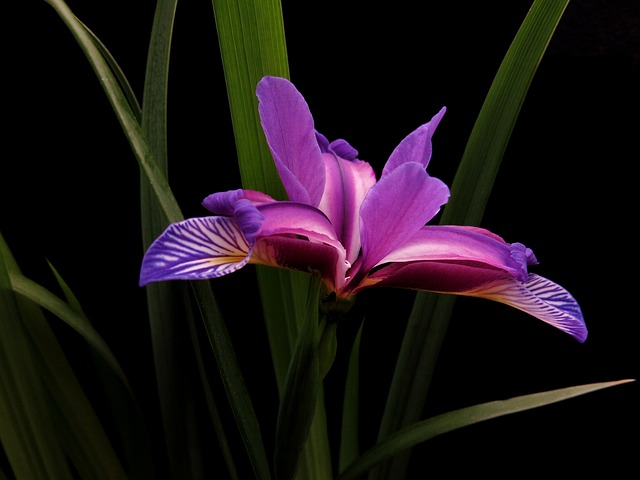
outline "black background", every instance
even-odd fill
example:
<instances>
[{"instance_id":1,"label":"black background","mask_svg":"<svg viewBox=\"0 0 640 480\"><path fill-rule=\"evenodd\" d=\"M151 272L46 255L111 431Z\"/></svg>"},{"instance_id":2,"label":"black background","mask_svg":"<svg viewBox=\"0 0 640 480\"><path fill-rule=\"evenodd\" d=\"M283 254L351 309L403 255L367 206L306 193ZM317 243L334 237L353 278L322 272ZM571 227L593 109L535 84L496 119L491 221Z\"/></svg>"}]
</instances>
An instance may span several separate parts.
<instances>
[{"instance_id":1,"label":"black background","mask_svg":"<svg viewBox=\"0 0 640 480\"><path fill-rule=\"evenodd\" d=\"M482 225L511 241L520 241L534 250L541 264L532 270L565 286L580 303L591 335L583 344L516 310L484 300L460 298L445 341L424 416L481 402L579 384L638 377L637 237L638 89L640 57L640 6L633 0L571 2L540 65L507 150ZM29 10L4 20L17 26L5 44L4 158L0 183L0 229L26 275L55 291L56 287L45 261L51 261L78 296L90 318L118 357L154 424L152 361L143 290L137 286L141 250L137 163L92 70L64 24L45 2L27 2ZM434 138L434 154L428 171L450 185L471 129L498 66L532 2L439 2L375 4L331 1L314 4L284 0L283 9L292 81L307 99L319 130L330 139L346 138L378 172L398 141L446 105L448 110ZM493 474L519 478L524 471L580 473L608 469L608 479L637 473L639 387L633 383L449 433L417 448L415 471ZM178 6L170 75L169 122L170 182L185 216L204 215L200 201L211 192L240 187L211 2L184 0ZM403 291L380 291L358 298L359 311L368 315L363 340L363 446L370 446L413 295ZM268 439L276 410L264 330L259 318L252 266L216 282L224 312ZM68 1L75 14L107 45L141 98L148 41L155 5L153 1ZM330 387L341 382L340 362L328 380Z\"/></svg>"}]
</instances>

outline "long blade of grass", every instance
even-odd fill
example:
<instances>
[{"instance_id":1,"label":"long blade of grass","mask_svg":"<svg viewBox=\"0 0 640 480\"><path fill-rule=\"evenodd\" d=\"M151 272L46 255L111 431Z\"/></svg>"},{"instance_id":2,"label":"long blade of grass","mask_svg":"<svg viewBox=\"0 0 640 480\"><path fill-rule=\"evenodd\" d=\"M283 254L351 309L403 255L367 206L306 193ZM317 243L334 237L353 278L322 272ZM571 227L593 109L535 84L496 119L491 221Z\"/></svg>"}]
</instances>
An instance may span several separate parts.
<instances>
[{"instance_id":1,"label":"long blade of grass","mask_svg":"<svg viewBox=\"0 0 640 480\"><path fill-rule=\"evenodd\" d=\"M10 466L17 478L45 479L48 472L53 472L61 478L72 478L69 469L65 464L63 451L55 441L55 432L45 416L46 408L41 381L32 373L38 371L34 357L33 346L28 343L28 336L22 320L23 315L32 313L24 311L24 302L20 302L12 290L8 266L10 254L6 248L0 248L0 364L2 371L0 378L0 439Z\"/></svg>"},{"instance_id":2,"label":"long blade of grass","mask_svg":"<svg viewBox=\"0 0 640 480\"><path fill-rule=\"evenodd\" d=\"M340 440L339 461L339 471L341 472L358 457L360 452L358 436L359 428L359 405L360 397L359 393L360 345L363 323L362 321L350 353L347 375L345 382L345 391L342 412L342 420Z\"/></svg>"},{"instance_id":3,"label":"long blade of grass","mask_svg":"<svg viewBox=\"0 0 640 480\"><path fill-rule=\"evenodd\" d=\"M460 409L436 416L416 423L396 432L383 441L378 443L354 462L339 476L337 480L348 480L355 479L364 474L381 461L409 448L434 437L467 426L498 417L536 408L633 381L629 379L615 381L575 386L516 397L507 400L490 402Z\"/></svg>"},{"instance_id":4,"label":"long blade of grass","mask_svg":"<svg viewBox=\"0 0 640 480\"><path fill-rule=\"evenodd\" d=\"M310 285L309 301L306 310L307 315L302 326L287 376L283 397L278 414L274 460L275 479L280 480L292 480L295 476L301 454L303 450L311 426L320 389L320 363L318 351L319 343L318 306L318 277Z\"/></svg>"},{"instance_id":5,"label":"long blade of grass","mask_svg":"<svg viewBox=\"0 0 640 480\"><path fill-rule=\"evenodd\" d=\"M261 480L270 478L269 466L262 441L259 425L254 413L250 398L236 360L226 327L222 319L211 290L205 282L190 282L198 301L198 305L204 318L209 340L213 348L225 386L231 401L231 407L234 413L257 479Z\"/></svg>"},{"instance_id":6,"label":"long blade of grass","mask_svg":"<svg viewBox=\"0 0 640 480\"><path fill-rule=\"evenodd\" d=\"M95 329L83 315L43 287L19 273L11 272L10 277L13 290L43 308L47 310L55 315L84 338L100 355L125 385L129 388L128 382L124 373L119 363L106 343Z\"/></svg>"},{"instance_id":7,"label":"long blade of grass","mask_svg":"<svg viewBox=\"0 0 640 480\"><path fill-rule=\"evenodd\" d=\"M89 35L62 0L46 0L51 4L75 37L93 68L109 100L130 144L135 157L139 164L143 175L147 180L165 218L165 222L170 223L182 220L183 216L173 195L163 171L155 160L151 149L139 123L105 60ZM239 367L236 361L225 324L215 310L215 298L205 282L201 282L194 290L200 307L209 303L208 307L202 310L206 324L214 327L207 329L218 360L223 357L225 361L218 364L228 398L236 415L236 420L239 424L241 432L259 432L257 420L248 398L243 392L246 392ZM269 478L264 448L258 435L251 438L243 437L255 470L262 473L257 478ZM243 387L239 390L233 390L238 385ZM212 335L218 335L215 339L211 339ZM252 428L245 428L248 423ZM213 318L205 316L214 314Z\"/></svg>"},{"instance_id":8,"label":"long blade of grass","mask_svg":"<svg viewBox=\"0 0 640 480\"><path fill-rule=\"evenodd\" d=\"M148 181L164 215L168 222L176 222L182 220L183 216L162 170L154 159L152 151L133 110L121 88L108 63L102 55L100 49L93 43L93 37L76 18L63 0L45 0L53 7L76 40L89 61L113 109L144 175Z\"/></svg>"},{"instance_id":9,"label":"long blade of grass","mask_svg":"<svg viewBox=\"0 0 640 480\"><path fill-rule=\"evenodd\" d=\"M147 286L146 294L157 386L168 462L174 478L203 478L203 455L197 426L193 417L183 413L192 411L194 388L194 376L184 374L192 370L194 366L183 353L191 350L186 346L191 339L182 332L185 321L190 324L194 322L191 312L188 286L182 282L170 282ZM168 76L172 34L178 0L159 0L156 5L147 58L141 120L141 126L156 163L166 177L168 177L167 120ZM140 186L141 229L143 250L147 248L167 226L167 220L147 178L141 174Z\"/></svg>"},{"instance_id":10,"label":"long blade of grass","mask_svg":"<svg viewBox=\"0 0 640 480\"><path fill-rule=\"evenodd\" d=\"M103 428L45 317L38 306L21 295L16 295L12 280L21 274L18 267L2 237L0 236L0 329L0 355L2 370L0 385L1 404L0 415L0 438L16 478L73 478L71 465L85 478L108 479L126 479L123 468Z\"/></svg>"},{"instance_id":11,"label":"long blade of grass","mask_svg":"<svg viewBox=\"0 0 640 480\"><path fill-rule=\"evenodd\" d=\"M212 0L233 126L240 173L243 187L264 192L277 199L285 199L286 195L276 170L263 134L257 111L258 102L255 93L256 84L265 74L289 78L289 68L280 0ZM266 327L278 386L281 396L284 390L286 374L307 302L308 278L300 274L267 268L257 268L257 275ZM323 413L325 405L318 405L300 472L300 476L311 475L315 478L331 478L330 456Z\"/></svg>"},{"instance_id":12,"label":"long blade of grass","mask_svg":"<svg viewBox=\"0 0 640 480\"><path fill-rule=\"evenodd\" d=\"M440 224L479 225L504 153L527 92L543 55L569 0L536 0L529 11L502 62L487 95L469 139L451 189L451 199L444 209ZM422 293L417 294L416 301L410 316L380 429L378 438L383 439L400 428L414 422L420 417L440 349L456 297ZM407 452L376 470L370 478L402 478L407 467L409 456Z\"/></svg>"},{"instance_id":13,"label":"long blade of grass","mask_svg":"<svg viewBox=\"0 0 640 480\"><path fill-rule=\"evenodd\" d=\"M115 371L96 349L90 349L88 353L94 366L96 383L101 387L101 392L105 402L106 408L105 416L109 414L114 427L115 442L120 445L125 456L124 461L128 467L129 476L140 480L154 478L154 466L152 457L150 440L140 407L131 388L122 372ZM67 303L75 312L85 319L85 323L90 324L77 297L51 263L48 263L63 293Z\"/></svg>"}]
</instances>

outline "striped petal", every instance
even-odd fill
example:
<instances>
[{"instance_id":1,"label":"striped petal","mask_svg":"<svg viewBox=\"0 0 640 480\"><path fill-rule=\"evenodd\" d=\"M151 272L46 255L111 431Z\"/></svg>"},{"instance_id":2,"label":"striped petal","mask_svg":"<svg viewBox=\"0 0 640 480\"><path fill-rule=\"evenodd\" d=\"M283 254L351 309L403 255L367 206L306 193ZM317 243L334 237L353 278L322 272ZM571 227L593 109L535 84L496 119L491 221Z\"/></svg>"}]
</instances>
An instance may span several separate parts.
<instances>
[{"instance_id":1,"label":"striped petal","mask_svg":"<svg viewBox=\"0 0 640 480\"><path fill-rule=\"evenodd\" d=\"M201 217L192 218L170 225L152 244L143 258L140 279L140 286L153 282L168 280L198 280L219 277L235 271L248 263L253 245L248 243L236 221L230 217Z\"/></svg>"},{"instance_id":2,"label":"striped petal","mask_svg":"<svg viewBox=\"0 0 640 480\"><path fill-rule=\"evenodd\" d=\"M485 298L504 303L523 311L571 335L581 342L585 341L588 333L580 307L572 295L561 286L543 277L530 273L528 281L522 283L512 279L507 279L484 286L475 292L468 292L469 295Z\"/></svg>"},{"instance_id":3,"label":"striped petal","mask_svg":"<svg viewBox=\"0 0 640 480\"><path fill-rule=\"evenodd\" d=\"M581 342L587 338L587 330L580 307L573 297L563 288L547 279L531 273L524 283L501 269L487 264L468 261L419 261L404 263L392 263L371 274L353 293L368 287L393 287L484 298L509 305L527 313L571 335Z\"/></svg>"}]
</instances>

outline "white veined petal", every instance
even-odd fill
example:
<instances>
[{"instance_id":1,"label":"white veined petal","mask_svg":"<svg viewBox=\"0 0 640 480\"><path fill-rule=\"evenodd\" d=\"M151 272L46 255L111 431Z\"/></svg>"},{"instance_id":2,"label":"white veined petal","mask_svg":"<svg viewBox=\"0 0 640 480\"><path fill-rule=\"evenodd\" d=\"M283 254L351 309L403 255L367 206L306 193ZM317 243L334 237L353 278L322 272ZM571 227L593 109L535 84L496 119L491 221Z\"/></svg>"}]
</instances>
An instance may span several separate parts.
<instances>
[{"instance_id":1,"label":"white veined petal","mask_svg":"<svg viewBox=\"0 0 640 480\"><path fill-rule=\"evenodd\" d=\"M523 311L571 335L581 342L585 340L588 333L580 307L572 295L561 286L543 277L534 274L530 274L527 282L521 283L514 279L509 281L498 282L485 286L480 290L468 294L493 300L510 305Z\"/></svg>"},{"instance_id":2,"label":"white veined petal","mask_svg":"<svg viewBox=\"0 0 640 480\"><path fill-rule=\"evenodd\" d=\"M192 218L170 225L156 241L150 246L143 260L140 279L141 285L156 281L181 279L192 280L214 278L236 271L249 261L252 247L246 240L234 219L229 217L201 217Z\"/></svg>"}]
</instances>

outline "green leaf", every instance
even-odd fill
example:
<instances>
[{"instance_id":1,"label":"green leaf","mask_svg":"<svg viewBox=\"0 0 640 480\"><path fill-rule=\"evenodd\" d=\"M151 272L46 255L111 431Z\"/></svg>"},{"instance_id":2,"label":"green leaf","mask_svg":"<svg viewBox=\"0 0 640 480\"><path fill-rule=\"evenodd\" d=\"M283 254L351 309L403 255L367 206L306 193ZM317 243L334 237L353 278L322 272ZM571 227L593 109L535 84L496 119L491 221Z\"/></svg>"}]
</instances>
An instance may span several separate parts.
<instances>
[{"instance_id":1,"label":"green leaf","mask_svg":"<svg viewBox=\"0 0 640 480\"><path fill-rule=\"evenodd\" d=\"M339 476L337 480L348 480L355 479L364 474L377 464L391 456L436 436L470 425L494 418L547 405L599 390L634 381L626 378L626 380L598 383L576 386L517 397L502 401L494 401L457 410L433 417L406 427L380 442L356 460Z\"/></svg>"},{"instance_id":2,"label":"green leaf","mask_svg":"<svg viewBox=\"0 0 640 480\"><path fill-rule=\"evenodd\" d=\"M443 212L440 224L479 225L504 153L529 87L548 44L569 0L536 0L523 22L501 64L488 93L469 139L451 189L451 197ZM454 305L456 297L420 292L417 296L409 320L377 439L384 439L396 430L417 420L421 414L440 349ZM403 478L409 457L407 452L378 469L370 476L372 480L390 477Z\"/></svg>"},{"instance_id":3,"label":"green leaf","mask_svg":"<svg viewBox=\"0 0 640 480\"><path fill-rule=\"evenodd\" d=\"M258 82L265 74L289 78L289 69L281 5L280 0L212 0L228 96L242 187L262 191L277 199L285 199L286 195L266 143L259 119L255 89ZM286 373L307 303L308 279L302 274L258 266L256 270L265 321L279 392L283 394ZM312 476L331 475L326 427L320 413L325 411L321 406L312 426L300 473L311 472Z\"/></svg>"},{"instance_id":4,"label":"green leaf","mask_svg":"<svg viewBox=\"0 0 640 480\"><path fill-rule=\"evenodd\" d=\"M100 355L103 359L111 368L125 385L129 388L128 381L117 360L106 343L84 315L80 313L43 287L18 273L11 272L10 276L13 290L43 308L47 310L55 315L84 338Z\"/></svg>"},{"instance_id":5,"label":"green leaf","mask_svg":"<svg viewBox=\"0 0 640 480\"><path fill-rule=\"evenodd\" d=\"M342 421L340 441L339 462L339 471L341 472L352 462L359 456L359 443L358 439L359 427L359 373L360 363L359 359L363 322L361 324L353 345L349 360L347 375L345 383L345 392L342 411Z\"/></svg>"},{"instance_id":6,"label":"green leaf","mask_svg":"<svg viewBox=\"0 0 640 480\"><path fill-rule=\"evenodd\" d=\"M269 467L261 436L259 425L252 406L251 401L238 364L233 349L226 326L221 316L215 299L207 282L195 281L190 283L198 302L198 306L205 322L205 326L233 412L255 473L257 479L270 479Z\"/></svg>"},{"instance_id":7,"label":"green leaf","mask_svg":"<svg viewBox=\"0 0 640 480\"><path fill-rule=\"evenodd\" d=\"M277 480L290 480L294 478L303 449L314 417L315 409L319 394L321 381L320 375L318 310L319 301L318 292L319 279L314 276L314 280L310 285L310 293L306 311L306 315L290 365L288 372L283 396L278 415L274 460L275 476Z\"/></svg>"},{"instance_id":8,"label":"green leaf","mask_svg":"<svg viewBox=\"0 0 640 480\"><path fill-rule=\"evenodd\" d=\"M199 390L194 384L194 376L184 373L193 371L196 366L184 353L191 350L191 339L182 332L186 325L191 325L195 322L188 285L182 282L169 282L146 286L146 293L155 371L168 461L174 478L203 478L204 458L199 430L200 419L195 418L193 412L194 397ZM178 0L159 0L156 5L147 58L141 118L142 131L148 143L153 160L164 175L168 178L167 120L168 76L172 34ZM148 179L142 174L140 184L140 195L142 246L145 250L167 227L168 221Z\"/></svg>"},{"instance_id":9,"label":"green leaf","mask_svg":"<svg viewBox=\"0 0 640 480\"><path fill-rule=\"evenodd\" d=\"M162 168L155 159L153 151L125 96L121 90L116 78L91 37L62 0L47 0L54 8L78 42L94 70L120 123L133 151L135 157L159 207L165 222L172 223L184 219L170 188ZM228 398L232 405L241 433L252 433L249 437L242 435L258 478L268 478L268 471L263 444L258 440L260 435L253 435L258 426L252 406L245 401L248 397L236 397L234 387L241 385L244 390L244 385L226 329L215 308L215 300L207 282L201 282L194 290L199 306L210 304L201 310L205 317L205 324L220 327L217 331L207 330L218 361ZM162 330L158 335L163 347L169 342L171 331ZM156 360L161 360L162 354L171 352L160 348L154 354ZM165 288L158 285L151 285L146 288ZM218 315L214 318L206 318L212 314ZM145 116L144 101L143 106L143 122ZM157 312L149 312L153 317ZM176 416L181 412L173 412ZM183 298L183 294L176 297ZM224 357L224 362L219 360Z\"/></svg>"},{"instance_id":10,"label":"green leaf","mask_svg":"<svg viewBox=\"0 0 640 480\"><path fill-rule=\"evenodd\" d=\"M44 479L49 478L74 479L70 465L84 478L109 479L126 479L124 470L101 424L40 308L22 295L16 294L12 281L16 278L24 278L3 239L0 235L0 337L0 365L4 366L0 380L0 439L12 469L17 478Z\"/></svg>"},{"instance_id":11,"label":"green leaf","mask_svg":"<svg viewBox=\"0 0 640 480\"><path fill-rule=\"evenodd\" d=\"M165 176L154 159L153 154L132 107L129 103L127 97L123 92L116 77L112 71L109 64L102 55L101 51L94 42L93 37L77 19L63 0L46 0L55 10L75 38L96 74L97 78L104 90L107 98L111 105L145 177L146 177L166 219L170 222L181 221L183 217Z\"/></svg>"}]
</instances>

